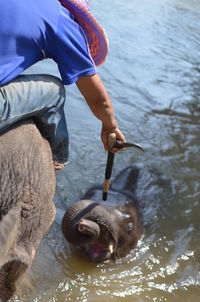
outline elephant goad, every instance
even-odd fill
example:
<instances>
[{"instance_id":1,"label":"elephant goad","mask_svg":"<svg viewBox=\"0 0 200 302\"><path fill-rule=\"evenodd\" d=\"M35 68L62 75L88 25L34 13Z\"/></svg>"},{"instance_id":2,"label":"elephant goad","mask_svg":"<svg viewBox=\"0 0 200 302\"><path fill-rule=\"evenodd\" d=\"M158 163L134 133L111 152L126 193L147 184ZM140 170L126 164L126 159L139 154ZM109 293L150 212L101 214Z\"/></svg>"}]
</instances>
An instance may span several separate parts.
<instances>
[{"instance_id":1,"label":"elephant goad","mask_svg":"<svg viewBox=\"0 0 200 302\"><path fill-rule=\"evenodd\" d=\"M42 238L49 228L53 221L55 216L55 207L53 202L55 190L55 175L51 150L49 144L41 135L35 124L31 121L26 121L15 126L0 135L0 301L4 302L9 300L15 292L18 279L22 276L31 265L37 248Z\"/></svg>"},{"instance_id":2,"label":"elephant goad","mask_svg":"<svg viewBox=\"0 0 200 302\"><path fill-rule=\"evenodd\" d=\"M143 222L141 213L139 207L139 203L136 197L135 192L139 170L135 167L128 167L117 176L111 185L109 190L108 199L106 202L102 201L102 187L95 187L89 190L82 199L76 202L69 207L64 216L62 222L62 231L64 236L70 243L82 248L91 261L98 262L106 260L120 258L126 256L130 250L136 247L138 241L141 237L143 233Z\"/></svg>"}]
</instances>

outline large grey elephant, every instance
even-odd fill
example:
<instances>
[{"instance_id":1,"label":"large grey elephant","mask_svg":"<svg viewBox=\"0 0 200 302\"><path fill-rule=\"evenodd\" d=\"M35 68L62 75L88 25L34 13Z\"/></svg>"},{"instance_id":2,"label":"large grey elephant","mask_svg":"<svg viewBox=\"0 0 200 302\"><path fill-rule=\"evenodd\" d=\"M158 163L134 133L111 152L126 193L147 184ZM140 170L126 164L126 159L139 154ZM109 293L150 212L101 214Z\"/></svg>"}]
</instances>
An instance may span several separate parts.
<instances>
[{"instance_id":1,"label":"large grey elephant","mask_svg":"<svg viewBox=\"0 0 200 302\"><path fill-rule=\"evenodd\" d=\"M64 216L62 222L62 231L64 236L70 243L83 249L85 253L92 261L96 262L124 257L128 252L136 246L143 233L143 224L142 215L140 209L140 205L135 194L135 190L137 182L139 171L136 167L129 167L124 170L116 177L111 185L108 195L108 199L106 202L102 201L102 187L95 187L89 190L82 199L74 203L69 207Z\"/></svg>"},{"instance_id":2,"label":"large grey elephant","mask_svg":"<svg viewBox=\"0 0 200 302\"><path fill-rule=\"evenodd\" d=\"M15 292L18 281L21 277L31 265L37 248L42 238L49 228L53 221L55 216L55 208L53 200L55 189L55 175L51 151L48 143L42 136L32 121L27 121L15 126L8 131L0 135L0 302L6 302Z\"/></svg>"}]
</instances>

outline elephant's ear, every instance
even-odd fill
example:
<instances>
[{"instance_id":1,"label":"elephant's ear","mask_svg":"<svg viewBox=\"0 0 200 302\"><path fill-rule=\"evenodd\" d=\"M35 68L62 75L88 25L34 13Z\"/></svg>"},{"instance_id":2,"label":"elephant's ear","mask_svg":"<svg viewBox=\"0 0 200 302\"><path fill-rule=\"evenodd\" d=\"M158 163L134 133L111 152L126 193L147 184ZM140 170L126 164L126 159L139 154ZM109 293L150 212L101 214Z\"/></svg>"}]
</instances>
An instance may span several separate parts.
<instances>
[{"instance_id":1,"label":"elephant's ear","mask_svg":"<svg viewBox=\"0 0 200 302\"><path fill-rule=\"evenodd\" d=\"M20 218L21 206L17 206L17 207L12 208L2 219L0 222L0 268L3 263L1 262L4 262L4 259L13 243L17 235Z\"/></svg>"},{"instance_id":2,"label":"elephant's ear","mask_svg":"<svg viewBox=\"0 0 200 302\"><path fill-rule=\"evenodd\" d=\"M135 188L138 178L139 172L139 168L135 166L125 168L119 175L118 174L112 183L111 184L110 189L116 190L119 191L127 191L134 194L135 190Z\"/></svg>"}]
</instances>

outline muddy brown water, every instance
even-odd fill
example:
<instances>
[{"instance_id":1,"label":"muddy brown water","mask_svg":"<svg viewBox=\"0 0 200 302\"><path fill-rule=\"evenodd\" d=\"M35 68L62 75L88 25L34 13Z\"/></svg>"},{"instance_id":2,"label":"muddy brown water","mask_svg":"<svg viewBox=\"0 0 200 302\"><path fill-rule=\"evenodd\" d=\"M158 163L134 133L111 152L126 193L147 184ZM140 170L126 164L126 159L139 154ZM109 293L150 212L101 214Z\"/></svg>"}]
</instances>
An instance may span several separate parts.
<instances>
[{"instance_id":1,"label":"muddy brown water","mask_svg":"<svg viewBox=\"0 0 200 302\"><path fill-rule=\"evenodd\" d=\"M185 301L196 302L200 301L200 177L200 43L199 35L200 15L200 0L143 0L121 1L102 0L91 2L93 12L106 29L110 40L110 50L107 62L98 70L113 100L119 125L126 135L127 140L139 142L145 149L145 153L129 150L125 153L117 154L113 172L113 177L122 169L130 165L140 166L141 175L137 190L138 195L143 202L143 212L145 224L145 234L138 247L125 258L113 263L92 264L65 243L60 230L60 222L64 211L69 204L79 198L92 185L103 182L106 156L100 141L100 123L94 118L75 87L71 86L67 88L66 112L70 136L70 161L67 167L57 175L57 186L55 200L57 211L56 219L51 229L42 241L35 258L32 275L32 291L20 297L16 297L12 301L43 302L65 301L98 302L106 302ZM34 66L29 72L58 74L55 64L50 61L46 61Z\"/></svg>"}]
</instances>

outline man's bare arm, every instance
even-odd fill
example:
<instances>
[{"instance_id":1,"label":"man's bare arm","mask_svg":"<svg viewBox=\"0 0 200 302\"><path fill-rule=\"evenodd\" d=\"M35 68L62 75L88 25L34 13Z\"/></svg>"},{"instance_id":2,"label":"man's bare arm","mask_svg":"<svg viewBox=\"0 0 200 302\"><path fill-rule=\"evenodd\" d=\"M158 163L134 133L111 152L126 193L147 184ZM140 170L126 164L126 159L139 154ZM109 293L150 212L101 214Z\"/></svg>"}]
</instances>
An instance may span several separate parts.
<instances>
[{"instance_id":1,"label":"man's bare arm","mask_svg":"<svg viewBox=\"0 0 200 302\"><path fill-rule=\"evenodd\" d=\"M118 127L114 116L114 112L111 100L98 74L88 77L81 77L76 83L79 90L86 100L86 101L94 115L102 122L102 127L101 138L104 145L105 150L107 150L107 138L109 133L115 132L118 139L125 142L125 138Z\"/></svg>"}]
</instances>

